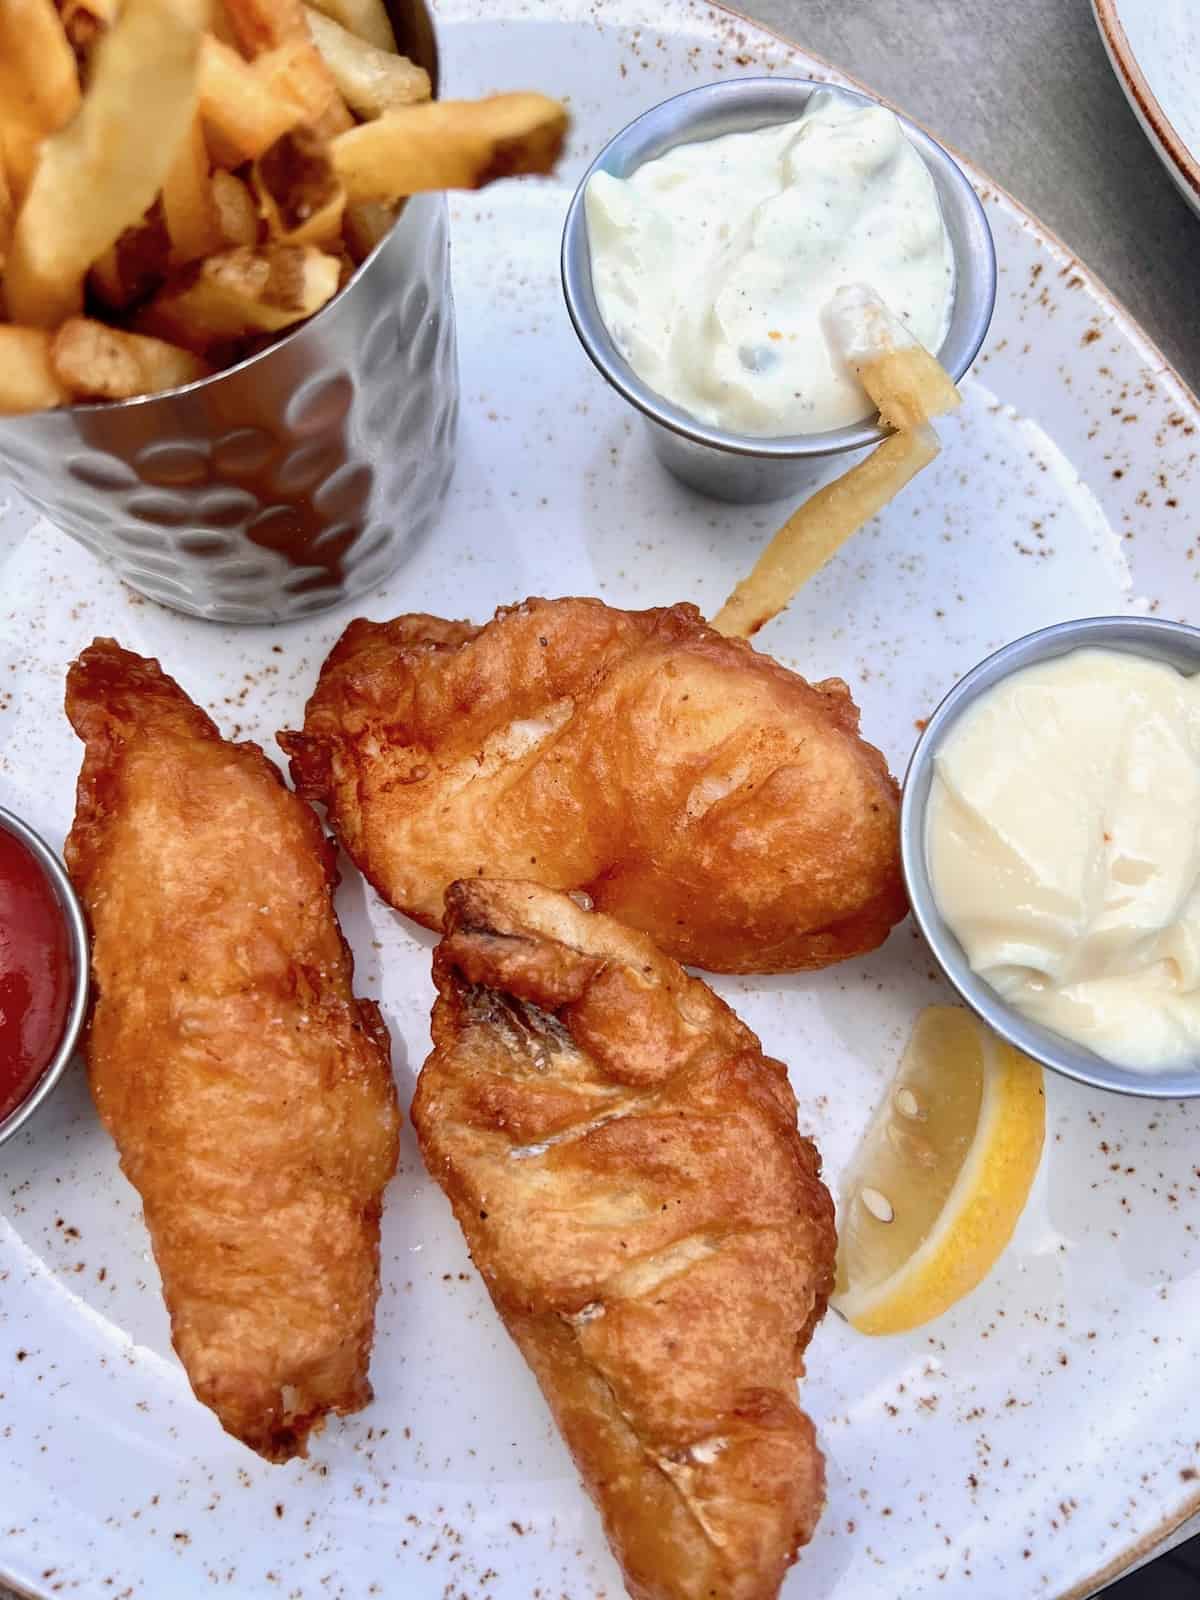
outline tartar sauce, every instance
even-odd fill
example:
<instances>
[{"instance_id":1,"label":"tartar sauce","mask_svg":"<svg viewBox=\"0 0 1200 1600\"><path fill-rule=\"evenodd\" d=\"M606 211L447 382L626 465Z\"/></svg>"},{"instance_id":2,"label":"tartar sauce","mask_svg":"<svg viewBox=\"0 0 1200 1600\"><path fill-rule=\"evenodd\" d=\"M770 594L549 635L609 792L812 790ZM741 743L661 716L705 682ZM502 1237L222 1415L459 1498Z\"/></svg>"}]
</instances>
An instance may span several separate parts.
<instances>
[{"instance_id":1,"label":"tartar sauce","mask_svg":"<svg viewBox=\"0 0 1200 1600\"><path fill-rule=\"evenodd\" d=\"M1186 678L1165 664L1110 650L1083 649L1016 673L986 692L952 729L936 758L927 818L926 857L938 907L974 969L1019 1011L1120 1066L1150 1070L1178 1065L1200 1053L1200 678Z\"/></svg>"},{"instance_id":2,"label":"tartar sauce","mask_svg":"<svg viewBox=\"0 0 1200 1600\"><path fill-rule=\"evenodd\" d=\"M872 287L919 341L936 354L949 327L954 295L954 258L931 175L891 112L825 90L814 92L799 121L677 146L622 180L597 172L589 182L585 200L594 288L602 317L622 354L647 384L700 419L742 435L783 435L827 430L863 419L874 409L857 379L830 348L822 316L839 287L862 283Z\"/></svg>"}]
</instances>

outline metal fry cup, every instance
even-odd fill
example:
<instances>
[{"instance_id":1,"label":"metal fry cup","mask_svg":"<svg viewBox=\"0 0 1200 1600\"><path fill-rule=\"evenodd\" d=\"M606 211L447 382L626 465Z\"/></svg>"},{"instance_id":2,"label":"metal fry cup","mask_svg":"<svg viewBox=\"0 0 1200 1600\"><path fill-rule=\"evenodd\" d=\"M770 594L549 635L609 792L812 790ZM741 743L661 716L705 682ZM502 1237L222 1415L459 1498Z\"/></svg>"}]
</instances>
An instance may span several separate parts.
<instances>
[{"instance_id":1,"label":"metal fry cup","mask_svg":"<svg viewBox=\"0 0 1200 1600\"><path fill-rule=\"evenodd\" d=\"M421 194L408 199L396 223L346 285L320 312L269 347L232 367L178 390L118 403L75 406L0 419L0 471L48 518L108 564L133 588L174 609L216 621L256 623L291 619L321 611L377 585L409 557L436 520L452 475L458 404L458 382L446 204L442 194ZM436 82L436 47L423 1L390 7L401 49L426 66Z\"/></svg>"}]
</instances>

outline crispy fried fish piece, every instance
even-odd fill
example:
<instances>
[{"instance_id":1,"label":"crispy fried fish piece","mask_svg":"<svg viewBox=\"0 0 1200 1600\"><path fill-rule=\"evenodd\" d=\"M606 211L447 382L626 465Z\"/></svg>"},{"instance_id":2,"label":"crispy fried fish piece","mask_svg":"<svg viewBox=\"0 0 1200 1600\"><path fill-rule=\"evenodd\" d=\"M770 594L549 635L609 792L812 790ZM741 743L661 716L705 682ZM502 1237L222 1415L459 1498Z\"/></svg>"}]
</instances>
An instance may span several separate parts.
<instances>
[{"instance_id":1,"label":"crispy fried fish piece","mask_svg":"<svg viewBox=\"0 0 1200 1600\"><path fill-rule=\"evenodd\" d=\"M824 1501L824 1467L811 1422L796 1404L795 1378L832 1286L835 1245L833 1209L813 1143L796 1132L796 1104L782 1064L764 1056L757 1038L706 986L659 953L649 939L551 889L527 883L472 880L447 891L445 935L435 954L434 1050L423 1068L411 1114L426 1164L447 1194L498 1311L535 1374L592 1496L634 1600L771 1600L799 1547L810 1538Z\"/></svg>"},{"instance_id":2,"label":"crispy fried fish piece","mask_svg":"<svg viewBox=\"0 0 1200 1600\"><path fill-rule=\"evenodd\" d=\"M140 1193L171 1319L173 1342L195 1392L229 1432L272 1462L305 1454L307 1437L328 1412L355 1412L372 1397L367 1372L378 1292L381 1196L397 1164L399 1121L385 1026L375 1005L352 994L352 959L334 914L334 855L311 808L292 794L256 745L224 742L210 719L152 662L99 639L70 667L66 711L86 747L66 860L91 922L95 1001L86 1047L91 1089L101 1117L118 1145L123 1171Z\"/></svg>"},{"instance_id":3,"label":"crispy fried fish piece","mask_svg":"<svg viewBox=\"0 0 1200 1600\"><path fill-rule=\"evenodd\" d=\"M323 667L301 732L279 735L300 792L323 802L345 848L386 900L428 926L439 927L444 890L453 879L479 875L532 879L557 889L586 889L599 908L644 931L679 961L726 973L815 969L877 947L906 911L898 850L898 791L881 754L858 737L858 711L840 679L811 685L747 644L717 635L690 604L632 613L590 599L528 600L479 628L420 615L351 623Z\"/></svg>"}]
</instances>

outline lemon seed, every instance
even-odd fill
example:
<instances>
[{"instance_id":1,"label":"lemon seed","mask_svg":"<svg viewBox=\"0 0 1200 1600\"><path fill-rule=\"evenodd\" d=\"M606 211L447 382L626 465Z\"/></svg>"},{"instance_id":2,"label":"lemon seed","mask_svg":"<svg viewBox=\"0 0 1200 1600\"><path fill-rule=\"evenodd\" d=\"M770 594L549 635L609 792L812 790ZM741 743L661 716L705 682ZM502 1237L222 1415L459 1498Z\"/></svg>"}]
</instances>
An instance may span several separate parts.
<instances>
[{"instance_id":1,"label":"lemon seed","mask_svg":"<svg viewBox=\"0 0 1200 1600\"><path fill-rule=\"evenodd\" d=\"M920 1104L912 1090L906 1087L902 1087L896 1093L895 1100L897 1108L903 1115L911 1119L917 1119L921 1113Z\"/></svg>"},{"instance_id":2,"label":"lemon seed","mask_svg":"<svg viewBox=\"0 0 1200 1600\"><path fill-rule=\"evenodd\" d=\"M860 1197L865 1207L875 1219L882 1223L891 1223L894 1219L894 1209L886 1196L876 1189L869 1187L863 1187L860 1192Z\"/></svg>"}]
</instances>

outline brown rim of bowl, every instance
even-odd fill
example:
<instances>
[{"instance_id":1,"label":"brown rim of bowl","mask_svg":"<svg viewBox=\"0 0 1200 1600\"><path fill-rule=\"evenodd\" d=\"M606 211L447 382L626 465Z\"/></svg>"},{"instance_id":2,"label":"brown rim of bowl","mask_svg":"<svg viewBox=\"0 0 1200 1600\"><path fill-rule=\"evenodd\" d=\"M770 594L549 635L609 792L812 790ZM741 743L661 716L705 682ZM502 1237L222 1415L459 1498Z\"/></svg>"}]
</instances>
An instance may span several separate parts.
<instances>
[{"instance_id":1,"label":"brown rim of bowl","mask_svg":"<svg viewBox=\"0 0 1200 1600\"><path fill-rule=\"evenodd\" d=\"M1200 205L1200 161L1193 155L1157 100L1135 56L1117 10L1117 0L1092 0L1093 10L1110 60L1120 76L1127 95L1134 101L1159 144L1174 164L1180 177L1186 182Z\"/></svg>"}]
</instances>

